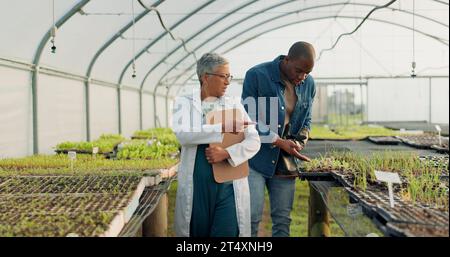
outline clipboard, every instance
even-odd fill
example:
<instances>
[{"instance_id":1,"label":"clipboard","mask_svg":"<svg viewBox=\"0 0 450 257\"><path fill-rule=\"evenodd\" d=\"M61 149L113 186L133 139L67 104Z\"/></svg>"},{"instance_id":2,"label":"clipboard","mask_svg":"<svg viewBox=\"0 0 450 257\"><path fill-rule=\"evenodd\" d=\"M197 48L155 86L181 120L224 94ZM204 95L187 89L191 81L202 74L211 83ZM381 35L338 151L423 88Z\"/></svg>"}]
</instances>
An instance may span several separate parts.
<instances>
[{"instance_id":1,"label":"clipboard","mask_svg":"<svg viewBox=\"0 0 450 257\"><path fill-rule=\"evenodd\" d=\"M225 160L219 163L212 164L214 178L217 183L222 183L246 177L249 175L249 166L247 161L235 167L231 166L227 160ZM224 109L226 110L210 111L206 116L206 123L211 124L223 123L227 120L243 120L242 112L238 109ZM236 134L230 133L225 132L222 143L213 143L209 146L219 146L225 149L230 146L242 142L245 138L244 132L240 132Z\"/></svg>"}]
</instances>

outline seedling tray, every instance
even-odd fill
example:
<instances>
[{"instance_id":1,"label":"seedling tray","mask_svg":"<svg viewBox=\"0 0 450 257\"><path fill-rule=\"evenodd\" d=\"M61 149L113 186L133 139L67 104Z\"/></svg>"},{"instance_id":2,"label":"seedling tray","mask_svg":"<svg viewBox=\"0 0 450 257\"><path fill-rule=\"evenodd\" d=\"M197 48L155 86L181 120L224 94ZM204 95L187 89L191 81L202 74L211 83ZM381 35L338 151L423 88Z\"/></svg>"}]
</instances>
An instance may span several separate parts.
<instances>
[{"instance_id":1,"label":"seedling tray","mask_svg":"<svg viewBox=\"0 0 450 257\"><path fill-rule=\"evenodd\" d=\"M68 152L72 151L77 153L78 154L87 154L91 155L93 154L92 151L88 151L82 150L72 149L74 150L55 150L55 153L60 154L68 154ZM100 152L97 154L105 156L106 158L110 158L114 156L115 155L115 151L111 151L113 152L100 153Z\"/></svg>"},{"instance_id":2,"label":"seedling tray","mask_svg":"<svg viewBox=\"0 0 450 257\"><path fill-rule=\"evenodd\" d=\"M303 180L314 181L330 181L335 180L330 172L299 172L299 179Z\"/></svg>"},{"instance_id":3,"label":"seedling tray","mask_svg":"<svg viewBox=\"0 0 450 257\"><path fill-rule=\"evenodd\" d=\"M415 237L419 235L423 237L449 237L449 230L445 228L437 226L423 225L416 224L400 223L388 223L386 227L389 233L393 236L398 236Z\"/></svg>"},{"instance_id":4,"label":"seedling tray","mask_svg":"<svg viewBox=\"0 0 450 257\"><path fill-rule=\"evenodd\" d=\"M155 140L158 138L154 136L131 136L131 139L134 140Z\"/></svg>"},{"instance_id":5,"label":"seedling tray","mask_svg":"<svg viewBox=\"0 0 450 257\"><path fill-rule=\"evenodd\" d=\"M160 175L143 177L139 176L24 176L2 177L0 185L0 236L67 236L74 232L76 236L117 236L126 223L130 220L139 203L139 199L146 186L153 185L160 180Z\"/></svg>"},{"instance_id":6,"label":"seedling tray","mask_svg":"<svg viewBox=\"0 0 450 257\"><path fill-rule=\"evenodd\" d=\"M139 205L128 223L124 227L118 236L125 237L131 237L135 236L138 232L138 230L142 228L142 224L147 217L152 213L158 204L161 198L167 191L171 183L176 179L176 175L171 177L164 179L157 183L153 186L145 188L143 193L140 198Z\"/></svg>"},{"instance_id":7,"label":"seedling tray","mask_svg":"<svg viewBox=\"0 0 450 257\"><path fill-rule=\"evenodd\" d=\"M429 149L434 145L439 145L439 136L437 135L425 134L423 135L410 135L396 136L396 138L401 140L404 143L413 147L421 149ZM445 144L446 142L448 145L448 138L442 137L441 138L441 142Z\"/></svg>"},{"instance_id":8,"label":"seedling tray","mask_svg":"<svg viewBox=\"0 0 450 257\"><path fill-rule=\"evenodd\" d=\"M393 137L368 137L367 139L371 142L380 145L397 145L402 142L398 139Z\"/></svg>"},{"instance_id":9,"label":"seedling tray","mask_svg":"<svg viewBox=\"0 0 450 257\"><path fill-rule=\"evenodd\" d=\"M447 153L448 155L449 151L449 147L448 144L445 144L441 146L439 145L432 145L431 148L435 150L439 153Z\"/></svg>"}]
</instances>

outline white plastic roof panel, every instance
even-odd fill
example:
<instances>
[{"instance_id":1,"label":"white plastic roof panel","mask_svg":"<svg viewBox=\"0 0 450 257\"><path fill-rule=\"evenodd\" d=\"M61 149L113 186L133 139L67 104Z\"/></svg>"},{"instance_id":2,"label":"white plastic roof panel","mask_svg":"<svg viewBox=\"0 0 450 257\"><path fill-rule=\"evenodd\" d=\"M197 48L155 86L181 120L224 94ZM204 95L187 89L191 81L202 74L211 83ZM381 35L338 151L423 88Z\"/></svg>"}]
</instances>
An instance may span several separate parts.
<instances>
[{"instance_id":1,"label":"white plastic roof panel","mask_svg":"<svg viewBox=\"0 0 450 257\"><path fill-rule=\"evenodd\" d=\"M91 1L82 8L84 15L78 13L69 20L57 31L56 38L56 53L52 54L50 50L51 45L48 42L41 59L41 63L67 71L79 74L85 74L91 60L94 55L103 44L122 27L131 20L131 15L97 15L94 13L118 13L122 12L131 13L131 1L115 0L97 0ZM142 8L137 10L142 12Z\"/></svg>"},{"instance_id":2,"label":"white plastic roof panel","mask_svg":"<svg viewBox=\"0 0 450 257\"><path fill-rule=\"evenodd\" d=\"M2 22L0 22L0 29L2 36L0 47L0 56L32 62L34 55L39 43L43 36L53 25L52 4L52 0L41 0L37 1L21 0L10 1L8 0L0 0L0 15ZM56 1L55 10L55 20L62 16L73 6L79 1L73 0Z\"/></svg>"},{"instance_id":3,"label":"white plastic roof panel","mask_svg":"<svg viewBox=\"0 0 450 257\"><path fill-rule=\"evenodd\" d=\"M351 24L344 29L340 28L336 29L339 33L331 33L329 43L325 48L330 46L340 33L351 31L373 7L374 1L370 1L372 6L367 3L358 3L358 5L346 5L341 2L332 3L331 5L319 8L316 6L311 6L307 8L303 8L299 13L278 19L265 24L261 27L268 31L272 28L280 27L277 23L282 25L297 22L293 16L298 16L298 22L302 21L315 24L325 20L343 20L341 23ZM383 33L384 29L379 29L379 27L384 27L391 28L396 27L403 31L403 34L408 33L410 38L413 30L409 29L413 24L408 24L408 17L412 21L412 15L404 12L412 12L412 10L403 10L402 12L382 9L374 13L379 16L371 16L369 21L363 26L368 26L368 24L377 25L378 29L368 30L369 34L373 31L377 31ZM415 24L417 31L422 27L422 34L417 32L415 33L418 38L423 39L429 33L430 29L425 29L432 25L436 34L448 32L448 25L446 26L422 17L415 17ZM317 34L319 30L308 30L308 33L298 33L304 37L303 35L312 36L316 39L322 37ZM244 35L241 37L228 37L236 39L226 41L222 46L238 40L242 41L246 40ZM342 17L335 19L331 14L336 12L338 6ZM448 16L448 10L435 10L435 12L439 12L441 16ZM444 38L442 46L439 47L445 51L445 43L447 40L447 52L448 50L448 39ZM392 24L385 23L386 18L393 17L391 22ZM217 39L211 40L209 44L213 45L215 41L221 42ZM333 27L337 25L344 26L340 24L332 24ZM207 50L211 51L215 47L211 47ZM301 39L293 39L292 42L296 41ZM311 27L317 27L314 25L308 25ZM256 28L255 31L260 30L260 28ZM252 37L247 36L247 40ZM173 77L171 73L168 77ZM175 81L175 85L180 84ZM295 26L301 26L301 22L300 24ZM293 34L291 32L287 34Z\"/></svg>"}]
</instances>

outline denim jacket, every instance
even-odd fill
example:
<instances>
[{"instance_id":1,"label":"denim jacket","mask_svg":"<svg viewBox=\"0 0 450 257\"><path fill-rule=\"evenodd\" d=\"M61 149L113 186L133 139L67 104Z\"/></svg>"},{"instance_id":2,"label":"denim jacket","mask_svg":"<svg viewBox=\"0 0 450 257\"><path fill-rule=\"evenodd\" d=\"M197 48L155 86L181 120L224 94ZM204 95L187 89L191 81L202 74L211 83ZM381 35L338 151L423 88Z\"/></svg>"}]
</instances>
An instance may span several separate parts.
<instances>
[{"instance_id":1,"label":"denim jacket","mask_svg":"<svg viewBox=\"0 0 450 257\"><path fill-rule=\"evenodd\" d=\"M284 94L285 86L280 77L280 63L286 56L278 56L275 60L257 65L247 71L243 84L242 101L251 119L258 122L257 126L258 134L262 137L260 150L249 162L250 167L259 172L266 177L272 177L275 171L277 165L280 149L272 145L273 140L278 136L281 136L283 132L285 116L285 101ZM301 84L295 87L296 94L298 99L293 112L290 118L289 126L291 135L296 135L304 129L310 130L311 122L312 105L316 92L314 80L312 76L308 76ZM269 121L270 113L277 110L278 118L277 122ZM256 103L256 108L249 108L247 98L253 98ZM270 98L275 102L277 106L270 106ZM264 116L266 120L260 120Z\"/></svg>"}]
</instances>

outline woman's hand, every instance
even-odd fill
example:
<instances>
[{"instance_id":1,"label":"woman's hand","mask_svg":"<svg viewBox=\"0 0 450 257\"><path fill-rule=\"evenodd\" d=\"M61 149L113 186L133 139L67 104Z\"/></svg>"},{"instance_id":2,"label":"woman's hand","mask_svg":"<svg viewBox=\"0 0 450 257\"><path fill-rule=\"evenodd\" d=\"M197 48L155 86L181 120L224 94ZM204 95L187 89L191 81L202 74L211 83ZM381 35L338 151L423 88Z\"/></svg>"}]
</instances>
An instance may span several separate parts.
<instances>
[{"instance_id":1,"label":"woman's hand","mask_svg":"<svg viewBox=\"0 0 450 257\"><path fill-rule=\"evenodd\" d=\"M218 163L230 158L230 156L228 152L224 149L222 147L216 146L211 146L207 148L205 152L207 161L211 164Z\"/></svg>"}]
</instances>

